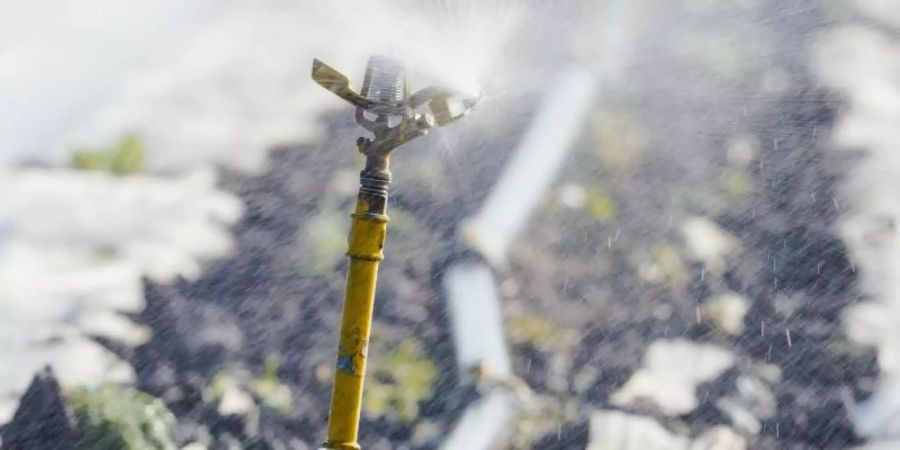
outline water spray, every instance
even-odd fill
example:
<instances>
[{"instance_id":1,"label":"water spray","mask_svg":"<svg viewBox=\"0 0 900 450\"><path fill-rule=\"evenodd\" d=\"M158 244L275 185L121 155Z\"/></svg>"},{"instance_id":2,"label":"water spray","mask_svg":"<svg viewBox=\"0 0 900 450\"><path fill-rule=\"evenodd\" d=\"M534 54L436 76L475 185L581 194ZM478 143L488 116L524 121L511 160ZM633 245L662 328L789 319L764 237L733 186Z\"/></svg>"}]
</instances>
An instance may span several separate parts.
<instances>
[{"instance_id":1,"label":"water spray","mask_svg":"<svg viewBox=\"0 0 900 450\"><path fill-rule=\"evenodd\" d=\"M361 449L357 442L368 345L372 320L378 265L383 258L383 248L388 220L386 208L391 177L389 159L393 150L415 138L427 134L431 128L448 124L467 114L475 105L477 98L469 97L453 89L437 86L428 87L411 95L407 94L406 70L401 62L384 56L373 56L368 62L361 91L357 93L351 88L349 79L333 68L316 59L313 64L312 77L316 82L356 107L356 121L372 134L373 138L361 137L357 140L358 151L365 156L365 165L360 175L360 186L350 233L348 254L350 261L348 270L327 435L323 448L344 450ZM429 112L416 113L425 104Z\"/></svg>"}]
</instances>

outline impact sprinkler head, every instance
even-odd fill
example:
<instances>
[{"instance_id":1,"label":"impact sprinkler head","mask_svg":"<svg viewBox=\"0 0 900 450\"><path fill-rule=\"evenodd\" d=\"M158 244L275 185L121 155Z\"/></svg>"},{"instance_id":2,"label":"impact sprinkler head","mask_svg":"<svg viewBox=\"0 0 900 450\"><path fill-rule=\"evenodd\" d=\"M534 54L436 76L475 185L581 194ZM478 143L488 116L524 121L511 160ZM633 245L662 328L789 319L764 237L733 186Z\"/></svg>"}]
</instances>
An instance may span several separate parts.
<instances>
[{"instance_id":1,"label":"impact sprinkler head","mask_svg":"<svg viewBox=\"0 0 900 450\"><path fill-rule=\"evenodd\" d=\"M388 166L390 154L394 149L415 138L426 134L434 125L444 125L460 118L475 106L476 98L464 98L458 91L441 87L429 87L408 96L405 69L400 61L375 55L369 60L360 94L355 92L345 76L318 60L314 60L312 76L316 82L355 106L357 122L373 134L372 138L361 137L357 143L360 152L366 156L366 165L360 175L360 186L352 222L347 254L350 259L347 276L328 427L328 438L323 444L323 448L338 450L360 450L357 442L361 404L379 263L382 259L388 219L386 211L391 175ZM427 104L429 112L415 113L416 109Z\"/></svg>"},{"instance_id":2,"label":"impact sprinkler head","mask_svg":"<svg viewBox=\"0 0 900 450\"><path fill-rule=\"evenodd\" d=\"M477 97L466 96L458 90L439 86L432 86L408 95L406 81L406 71L402 62L386 56L374 56L369 59L361 91L357 93L350 86L349 79L338 71L317 59L313 61L312 77L316 82L356 107L356 118L358 123L373 134L373 138L361 137L357 142L360 152L367 156L367 170L387 170L387 159L394 149L415 138L426 134L434 125L443 126L459 119L473 109L477 102ZM428 104L428 112L418 113L414 111Z\"/></svg>"}]
</instances>

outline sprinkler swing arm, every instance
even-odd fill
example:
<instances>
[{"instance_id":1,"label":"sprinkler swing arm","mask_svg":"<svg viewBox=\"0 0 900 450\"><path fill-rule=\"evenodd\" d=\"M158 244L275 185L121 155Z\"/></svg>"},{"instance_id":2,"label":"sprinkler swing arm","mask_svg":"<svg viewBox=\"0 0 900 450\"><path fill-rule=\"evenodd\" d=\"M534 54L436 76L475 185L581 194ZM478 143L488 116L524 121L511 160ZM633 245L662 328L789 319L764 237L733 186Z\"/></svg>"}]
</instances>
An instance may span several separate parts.
<instances>
[{"instance_id":1,"label":"sprinkler swing arm","mask_svg":"<svg viewBox=\"0 0 900 450\"><path fill-rule=\"evenodd\" d=\"M390 181L389 158L394 149L429 132L431 128L448 124L466 115L475 105L477 98L467 98L455 90L434 85L407 96L405 70L400 62L386 57L374 56L369 59L361 92L354 92L346 76L317 59L313 61L312 76L314 81L356 107L356 121L372 134L373 138L361 137L357 140L357 148L366 158L365 166L360 175L360 186L355 210L353 214L347 255L350 259L347 276L328 425L328 436L322 447L327 449L359 450L358 435L362 397L379 261L383 259L383 248L388 220L386 209ZM426 113L415 113L416 109L427 104L430 111Z\"/></svg>"}]
</instances>

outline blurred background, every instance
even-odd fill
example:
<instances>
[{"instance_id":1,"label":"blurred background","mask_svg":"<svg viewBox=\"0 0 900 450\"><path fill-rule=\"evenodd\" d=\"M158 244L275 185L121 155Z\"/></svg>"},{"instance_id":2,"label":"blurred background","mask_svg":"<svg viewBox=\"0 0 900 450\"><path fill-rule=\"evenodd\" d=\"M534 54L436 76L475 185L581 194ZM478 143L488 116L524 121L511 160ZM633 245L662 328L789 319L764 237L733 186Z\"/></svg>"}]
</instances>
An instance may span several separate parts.
<instances>
[{"instance_id":1,"label":"blurred background","mask_svg":"<svg viewBox=\"0 0 900 450\"><path fill-rule=\"evenodd\" d=\"M900 8L891 0L587 0L543 1L401 0L310 2L284 0L47 2L0 0L0 437L4 449L314 449L324 438L344 284L346 240L362 162L354 143L363 134L349 106L309 79L313 57L349 75L357 90L369 55L387 54L405 61L412 90L436 84L483 94L472 114L396 151L388 241L379 280L361 434L364 449L692 449L900 449L900 156Z\"/></svg>"}]
</instances>

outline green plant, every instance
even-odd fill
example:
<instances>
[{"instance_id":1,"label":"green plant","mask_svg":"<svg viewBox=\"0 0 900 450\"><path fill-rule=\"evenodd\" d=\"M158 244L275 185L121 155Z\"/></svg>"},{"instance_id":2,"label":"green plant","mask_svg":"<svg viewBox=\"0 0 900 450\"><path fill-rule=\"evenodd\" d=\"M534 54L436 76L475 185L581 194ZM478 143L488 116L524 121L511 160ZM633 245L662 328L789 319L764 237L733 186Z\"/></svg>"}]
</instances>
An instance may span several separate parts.
<instances>
[{"instance_id":1,"label":"green plant","mask_svg":"<svg viewBox=\"0 0 900 450\"><path fill-rule=\"evenodd\" d=\"M99 150L83 150L74 152L72 158L71 165L78 169L85 170L106 171L118 175L125 175L137 173L143 170L144 162L143 144L137 134L132 133L123 137L116 145L109 149Z\"/></svg>"},{"instance_id":2,"label":"green plant","mask_svg":"<svg viewBox=\"0 0 900 450\"><path fill-rule=\"evenodd\" d=\"M336 265L343 259L347 248L346 225L346 213L337 209L337 205L325 203L317 214L312 217L303 224L302 244L304 248L304 252L307 256L303 262L303 267L309 275L322 276L332 274Z\"/></svg>"},{"instance_id":3,"label":"green plant","mask_svg":"<svg viewBox=\"0 0 900 450\"><path fill-rule=\"evenodd\" d=\"M363 407L367 414L374 417L393 416L407 422L414 420L419 414L419 403L431 397L438 372L436 365L424 354L419 342L412 338L407 338L396 347L376 356L372 361L371 374L363 400Z\"/></svg>"},{"instance_id":4,"label":"green plant","mask_svg":"<svg viewBox=\"0 0 900 450\"><path fill-rule=\"evenodd\" d=\"M79 437L78 450L173 450L177 448L172 437L172 429L175 424L175 417L160 400L135 389L110 384L94 388L80 388L67 393L67 397L75 415Z\"/></svg>"},{"instance_id":5,"label":"green plant","mask_svg":"<svg viewBox=\"0 0 900 450\"><path fill-rule=\"evenodd\" d=\"M290 414L292 407L292 397L290 387L282 383L278 375L279 363L278 359L270 357L266 361L262 377L252 380L250 384L251 389L258 398L263 406L273 409L285 415Z\"/></svg>"},{"instance_id":6,"label":"green plant","mask_svg":"<svg viewBox=\"0 0 900 450\"><path fill-rule=\"evenodd\" d=\"M591 216L600 221L610 221L616 217L618 209L614 199L608 192L600 188L591 186L586 189L586 209Z\"/></svg>"},{"instance_id":7,"label":"green plant","mask_svg":"<svg viewBox=\"0 0 900 450\"><path fill-rule=\"evenodd\" d=\"M532 313L515 314L506 320L506 332L513 344L529 344L540 350L548 352L563 352L569 347L573 340L570 332L559 325L550 321L539 315Z\"/></svg>"}]
</instances>

